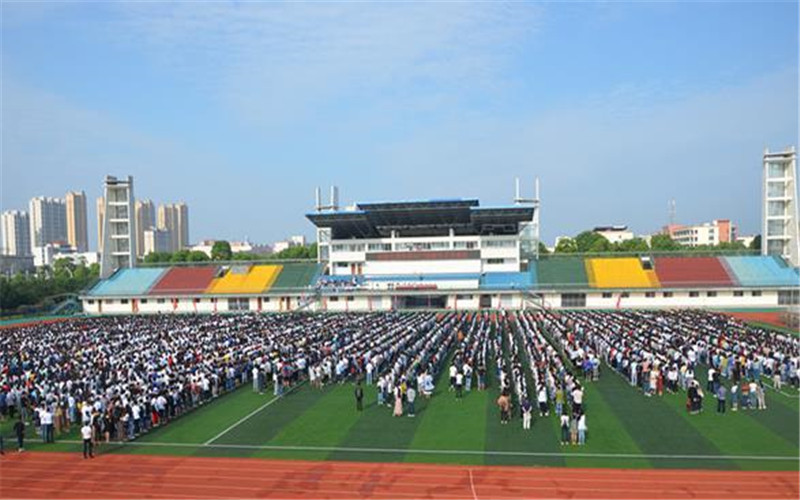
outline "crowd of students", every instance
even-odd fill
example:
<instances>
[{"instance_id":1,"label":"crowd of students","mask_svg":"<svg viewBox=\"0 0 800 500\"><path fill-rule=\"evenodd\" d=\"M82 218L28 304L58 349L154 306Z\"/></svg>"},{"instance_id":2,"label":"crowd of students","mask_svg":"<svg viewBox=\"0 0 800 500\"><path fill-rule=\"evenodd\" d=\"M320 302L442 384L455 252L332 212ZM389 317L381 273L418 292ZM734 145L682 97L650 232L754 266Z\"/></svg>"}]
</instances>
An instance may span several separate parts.
<instances>
[{"instance_id":1,"label":"crowd of students","mask_svg":"<svg viewBox=\"0 0 800 500\"><path fill-rule=\"evenodd\" d=\"M800 389L800 339L745 324L727 315L695 310L670 310L666 311L638 311L537 313L536 322L546 328L576 366L591 366L589 372L596 377L601 359L647 396L661 395L665 392L686 391L688 412L695 413L702 411L706 393L717 400L717 412L724 413L726 407L766 409L765 380L778 390L787 385ZM706 383L698 379L699 369L706 369Z\"/></svg>"}]
</instances>

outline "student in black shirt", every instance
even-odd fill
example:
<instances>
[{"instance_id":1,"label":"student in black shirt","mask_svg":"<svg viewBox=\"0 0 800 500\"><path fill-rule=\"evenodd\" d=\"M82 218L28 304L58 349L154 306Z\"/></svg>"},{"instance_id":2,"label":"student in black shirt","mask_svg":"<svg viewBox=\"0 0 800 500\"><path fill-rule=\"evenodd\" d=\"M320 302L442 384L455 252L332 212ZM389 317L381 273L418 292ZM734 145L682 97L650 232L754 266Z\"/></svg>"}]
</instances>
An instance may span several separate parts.
<instances>
[{"instance_id":1,"label":"student in black shirt","mask_svg":"<svg viewBox=\"0 0 800 500\"><path fill-rule=\"evenodd\" d=\"M356 407L357 411L363 411L363 389L360 382L358 380L354 393L356 400Z\"/></svg>"},{"instance_id":2,"label":"student in black shirt","mask_svg":"<svg viewBox=\"0 0 800 500\"><path fill-rule=\"evenodd\" d=\"M24 451L24 445L25 425L23 421L21 415L18 421L14 425L13 429L17 439L18 447L18 452Z\"/></svg>"}]
</instances>

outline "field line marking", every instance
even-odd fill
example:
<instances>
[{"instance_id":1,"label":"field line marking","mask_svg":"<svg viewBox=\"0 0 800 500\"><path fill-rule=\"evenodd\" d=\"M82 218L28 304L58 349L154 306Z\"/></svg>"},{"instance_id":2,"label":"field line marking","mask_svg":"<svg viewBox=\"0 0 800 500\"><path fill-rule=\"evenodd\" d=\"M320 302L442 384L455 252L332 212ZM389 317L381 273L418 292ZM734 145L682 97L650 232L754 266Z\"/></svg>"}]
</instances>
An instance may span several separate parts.
<instances>
[{"instance_id":1,"label":"field line marking","mask_svg":"<svg viewBox=\"0 0 800 500\"><path fill-rule=\"evenodd\" d=\"M221 437L226 434L239 425L246 421L250 418L279 400L285 395L289 394L305 383L304 381L291 388L283 395L275 397L266 403L242 418L209 440L203 443L203 446L208 446Z\"/></svg>"},{"instance_id":2,"label":"field line marking","mask_svg":"<svg viewBox=\"0 0 800 500\"><path fill-rule=\"evenodd\" d=\"M401 454L478 455L512 456L549 457L563 457L625 459L675 459L698 460L735 460L800 461L800 456L760 455L705 455L683 454L644 454L622 453L560 452L542 452L487 450L446 450L356 447L269 445L224 444L182 443L130 441L121 443L113 442L112 445L168 447L236 449L253 450L296 451L314 451ZM77 440L61 440L57 442L72 444L82 444Z\"/></svg>"},{"instance_id":3,"label":"field line marking","mask_svg":"<svg viewBox=\"0 0 800 500\"><path fill-rule=\"evenodd\" d=\"M470 484L473 497L474 500L478 500L478 498L475 487L474 482L472 469L471 468L468 470L469 474Z\"/></svg>"}]
</instances>

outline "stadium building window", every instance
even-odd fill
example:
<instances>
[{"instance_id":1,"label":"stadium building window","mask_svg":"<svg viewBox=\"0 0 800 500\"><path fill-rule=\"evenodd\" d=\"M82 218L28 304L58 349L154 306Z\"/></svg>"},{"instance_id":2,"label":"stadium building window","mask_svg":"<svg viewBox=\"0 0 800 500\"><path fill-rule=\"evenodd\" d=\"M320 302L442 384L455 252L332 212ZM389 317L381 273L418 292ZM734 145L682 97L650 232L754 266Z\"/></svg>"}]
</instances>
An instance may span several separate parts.
<instances>
[{"instance_id":1,"label":"stadium building window","mask_svg":"<svg viewBox=\"0 0 800 500\"><path fill-rule=\"evenodd\" d=\"M715 291L708 291L706 294L707 297L715 297L717 296L717 292Z\"/></svg>"},{"instance_id":2,"label":"stadium building window","mask_svg":"<svg viewBox=\"0 0 800 500\"><path fill-rule=\"evenodd\" d=\"M733 294L734 297L742 297L744 296L744 292L740 290L738 291L734 291Z\"/></svg>"},{"instance_id":3,"label":"stadium building window","mask_svg":"<svg viewBox=\"0 0 800 500\"><path fill-rule=\"evenodd\" d=\"M148 299L141 299L140 302L142 304L146 304L148 303Z\"/></svg>"},{"instance_id":4,"label":"stadium building window","mask_svg":"<svg viewBox=\"0 0 800 500\"><path fill-rule=\"evenodd\" d=\"M122 304L128 304L129 302L129 300L127 299L121 299L120 302Z\"/></svg>"},{"instance_id":5,"label":"stadium building window","mask_svg":"<svg viewBox=\"0 0 800 500\"><path fill-rule=\"evenodd\" d=\"M346 301L351 302L349 301L354 301L354 296L346 296Z\"/></svg>"},{"instance_id":6,"label":"stadium building window","mask_svg":"<svg viewBox=\"0 0 800 500\"><path fill-rule=\"evenodd\" d=\"M489 248L507 248L516 247L516 240L510 239L505 239L501 240L484 240L484 247Z\"/></svg>"},{"instance_id":7,"label":"stadium building window","mask_svg":"<svg viewBox=\"0 0 800 500\"><path fill-rule=\"evenodd\" d=\"M613 293L609 292L603 292L602 294L602 298L607 299L613 298Z\"/></svg>"},{"instance_id":8,"label":"stadium building window","mask_svg":"<svg viewBox=\"0 0 800 500\"><path fill-rule=\"evenodd\" d=\"M628 298L630 297L630 293L628 292L622 292L621 294L621 298Z\"/></svg>"},{"instance_id":9,"label":"stadium building window","mask_svg":"<svg viewBox=\"0 0 800 500\"><path fill-rule=\"evenodd\" d=\"M646 292L645 295L646 298L655 298L655 292Z\"/></svg>"},{"instance_id":10,"label":"stadium building window","mask_svg":"<svg viewBox=\"0 0 800 500\"><path fill-rule=\"evenodd\" d=\"M763 293L759 290L754 290L751 292L751 296L754 297L760 297L762 294Z\"/></svg>"},{"instance_id":11,"label":"stadium building window","mask_svg":"<svg viewBox=\"0 0 800 500\"><path fill-rule=\"evenodd\" d=\"M800 305L800 291L796 290L784 290L778 292L778 305Z\"/></svg>"},{"instance_id":12,"label":"stadium building window","mask_svg":"<svg viewBox=\"0 0 800 500\"><path fill-rule=\"evenodd\" d=\"M697 291L690 291L688 296L694 298L699 297L699 292Z\"/></svg>"},{"instance_id":13,"label":"stadium building window","mask_svg":"<svg viewBox=\"0 0 800 500\"><path fill-rule=\"evenodd\" d=\"M86 302L91 305L94 304L95 301L91 299Z\"/></svg>"},{"instance_id":14,"label":"stadium building window","mask_svg":"<svg viewBox=\"0 0 800 500\"><path fill-rule=\"evenodd\" d=\"M586 307L586 294L574 293L566 293L561 295L561 307Z\"/></svg>"},{"instance_id":15,"label":"stadium building window","mask_svg":"<svg viewBox=\"0 0 800 500\"><path fill-rule=\"evenodd\" d=\"M270 303L270 297L266 296L262 298L262 302L268 303L269 301Z\"/></svg>"},{"instance_id":16,"label":"stadium building window","mask_svg":"<svg viewBox=\"0 0 800 500\"><path fill-rule=\"evenodd\" d=\"M491 259L487 259L487 264L491 265L498 264L504 264L505 260L501 258L489 258Z\"/></svg>"},{"instance_id":17,"label":"stadium building window","mask_svg":"<svg viewBox=\"0 0 800 500\"><path fill-rule=\"evenodd\" d=\"M663 292L662 296L665 298L669 298L673 297L673 292Z\"/></svg>"},{"instance_id":18,"label":"stadium building window","mask_svg":"<svg viewBox=\"0 0 800 500\"><path fill-rule=\"evenodd\" d=\"M456 296L457 300L472 300L474 296L470 295L458 295Z\"/></svg>"},{"instance_id":19,"label":"stadium building window","mask_svg":"<svg viewBox=\"0 0 800 500\"><path fill-rule=\"evenodd\" d=\"M329 296L329 301L334 302L338 302L339 298L338 296L331 296L330 298Z\"/></svg>"},{"instance_id":20,"label":"stadium building window","mask_svg":"<svg viewBox=\"0 0 800 500\"><path fill-rule=\"evenodd\" d=\"M157 300L157 304L163 304L165 303L165 299L161 298L160 298L158 299Z\"/></svg>"},{"instance_id":21,"label":"stadium building window","mask_svg":"<svg viewBox=\"0 0 800 500\"><path fill-rule=\"evenodd\" d=\"M199 298L194 298L193 300L195 304L200 303L201 301L201 299Z\"/></svg>"}]
</instances>

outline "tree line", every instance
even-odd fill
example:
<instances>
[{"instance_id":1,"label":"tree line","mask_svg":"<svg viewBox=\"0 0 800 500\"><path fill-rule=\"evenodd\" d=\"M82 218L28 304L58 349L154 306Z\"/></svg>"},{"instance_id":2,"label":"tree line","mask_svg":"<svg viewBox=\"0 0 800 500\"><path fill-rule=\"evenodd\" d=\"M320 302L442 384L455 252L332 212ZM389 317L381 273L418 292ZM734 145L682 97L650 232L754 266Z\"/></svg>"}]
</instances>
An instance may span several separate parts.
<instances>
[{"instance_id":1,"label":"tree line","mask_svg":"<svg viewBox=\"0 0 800 500\"><path fill-rule=\"evenodd\" d=\"M141 261L148 264L163 264L193 262L230 261L260 261L300 259L316 260L317 256L317 244L290 247L280 252L269 254L258 254L242 252L233 253L229 241L219 240L213 244L210 257L202 251L181 250L176 252L154 252L147 254Z\"/></svg>"},{"instance_id":2,"label":"tree line","mask_svg":"<svg viewBox=\"0 0 800 500\"><path fill-rule=\"evenodd\" d=\"M64 294L79 293L92 284L99 278L99 264L87 265L83 262L76 264L66 258L56 260L52 266L45 266L30 274L18 273L10 277L6 276L0 276L0 315L4 316L48 311L61 300L56 296Z\"/></svg>"},{"instance_id":3,"label":"tree line","mask_svg":"<svg viewBox=\"0 0 800 500\"><path fill-rule=\"evenodd\" d=\"M625 241L612 243L602 235L593 231L585 231L572 238L561 238L553 251L557 254L627 252L631 253L652 251L667 252L673 251L694 252L732 252L761 249L761 237L757 236L749 246L745 246L742 242L723 242L718 245L702 245L691 247L682 245L674 240L667 234L652 235L649 245L645 239L637 237Z\"/></svg>"}]
</instances>

